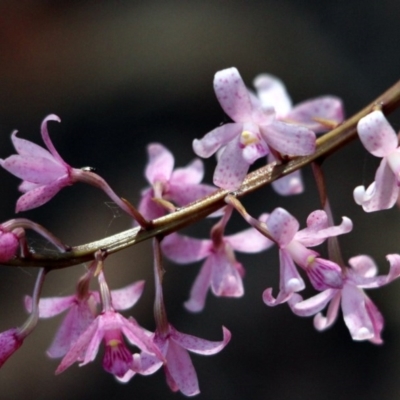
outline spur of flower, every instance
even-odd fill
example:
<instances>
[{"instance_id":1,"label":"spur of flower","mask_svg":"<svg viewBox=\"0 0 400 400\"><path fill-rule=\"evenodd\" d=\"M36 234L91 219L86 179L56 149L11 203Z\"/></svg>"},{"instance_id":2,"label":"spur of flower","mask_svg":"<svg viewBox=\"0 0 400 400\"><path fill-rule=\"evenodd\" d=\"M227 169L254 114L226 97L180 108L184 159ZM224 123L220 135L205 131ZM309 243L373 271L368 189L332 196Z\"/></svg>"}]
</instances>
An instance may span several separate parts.
<instances>
[{"instance_id":1,"label":"spur of flower","mask_svg":"<svg viewBox=\"0 0 400 400\"><path fill-rule=\"evenodd\" d=\"M151 220L163 216L166 212L166 208L174 208L174 205L183 206L188 204L215 191L216 188L210 185L201 184L204 174L204 169L203 162L199 159L195 159L184 168L178 168L174 170L174 158L171 152L162 145L158 143L151 143L147 148L149 159L145 172L145 176L151 187L144 189L138 209L147 219Z\"/></svg>"},{"instance_id":2,"label":"spur of flower","mask_svg":"<svg viewBox=\"0 0 400 400\"><path fill-rule=\"evenodd\" d=\"M374 262L370 257L363 255L351 258L349 261L350 268L345 267L343 284L342 288L329 288L308 299L303 300L301 296L295 293L289 301L289 304L293 312L299 316L308 316L315 315L314 320L314 325L316 329L321 331L326 329L332 325L337 318L339 307L341 307L345 323L349 330L353 340L368 340L376 344L382 344L381 333L384 323L383 316L373 302L365 293L363 289L378 288L391 282L400 276L400 256L397 254L391 254L386 256L390 264L390 272L386 275L377 275L377 268ZM319 312L329 304L326 317Z\"/></svg>"},{"instance_id":3,"label":"spur of flower","mask_svg":"<svg viewBox=\"0 0 400 400\"><path fill-rule=\"evenodd\" d=\"M166 332L162 333L157 330L153 336L153 341L160 350L165 360L165 363L157 357L143 351L140 355L136 354L133 357L133 368L120 380L126 382L132 378L136 372L144 375L148 375L153 373L163 366L167 382L172 391L180 391L187 396L193 396L200 393L198 382L197 375L189 355L188 351L203 355L212 355L218 353L229 343L231 336L230 330L222 326L223 333L223 337L222 341L210 341L186 334L177 331L172 325L168 324L168 328Z\"/></svg>"},{"instance_id":4,"label":"spur of flower","mask_svg":"<svg viewBox=\"0 0 400 400\"><path fill-rule=\"evenodd\" d=\"M194 140L193 149L198 156L208 158L220 149L217 166L214 175L214 184L224 189L233 190L238 188L242 182L250 166L255 160L268 154L273 150L284 155L309 155L315 151L316 133L305 127L280 121L277 119L273 108L263 109L260 104L253 101L253 96L249 92L236 68L229 68L216 73L214 80L214 88L218 101L225 112L234 122L223 125L206 134L203 138Z\"/></svg>"},{"instance_id":5,"label":"spur of flower","mask_svg":"<svg viewBox=\"0 0 400 400\"><path fill-rule=\"evenodd\" d=\"M223 231L220 230L211 235L213 239L197 239L174 233L164 238L161 246L164 254L171 260L180 264L195 262L205 259L200 271L192 287L189 300L185 303L185 307L192 312L198 312L204 309L207 292L210 287L214 295L225 297L241 297L244 293L242 278L243 278L245 271L241 263L237 262L234 252L255 253L265 250L272 246L273 242L265 237L254 228L250 228L241 232L227 236L223 236ZM267 213L260 217L261 222L267 219Z\"/></svg>"},{"instance_id":6,"label":"spur of flower","mask_svg":"<svg viewBox=\"0 0 400 400\"><path fill-rule=\"evenodd\" d=\"M279 293L275 299L272 295L272 288L267 288L263 294L263 300L269 306L274 306L288 301L294 293L304 289L305 285L295 265L296 264L304 269L314 288L318 290L323 290L329 288L342 288L343 280L341 268L331 261L320 258L317 252L307 248L316 246L322 243L328 238L350 232L353 224L349 218L343 217L342 223L337 226L329 226L327 214L321 210L314 211L307 219L307 228L300 230L298 221L283 208L277 208L270 215L266 222L267 228L271 236L275 240L279 247L280 269L280 276Z\"/></svg>"},{"instance_id":7,"label":"spur of flower","mask_svg":"<svg viewBox=\"0 0 400 400\"><path fill-rule=\"evenodd\" d=\"M260 74L253 81L257 96L251 96L253 104L265 110L274 109L277 120L291 124L295 124L306 127L316 133L321 133L333 128L342 122L344 118L344 113L342 101L338 97L332 96L322 96L309 100L304 101L294 106L282 81L274 76L269 74ZM300 169L273 182L272 185L275 191L281 195L287 195L298 194L303 191L303 186ZM268 163L274 162L276 159L271 152L268 156Z\"/></svg>"},{"instance_id":8,"label":"spur of flower","mask_svg":"<svg viewBox=\"0 0 400 400\"><path fill-rule=\"evenodd\" d=\"M376 172L375 180L366 190L364 186L359 186L354 189L354 196L355 202L363 207L364 211L371 212L391 208L396 202L399 196L400 176L400 149L398 145L398 137L382 112L377 110L360 119L357 126L358 135L365 148L373 155L383 158Z\"/></svg>"}]
</instances>

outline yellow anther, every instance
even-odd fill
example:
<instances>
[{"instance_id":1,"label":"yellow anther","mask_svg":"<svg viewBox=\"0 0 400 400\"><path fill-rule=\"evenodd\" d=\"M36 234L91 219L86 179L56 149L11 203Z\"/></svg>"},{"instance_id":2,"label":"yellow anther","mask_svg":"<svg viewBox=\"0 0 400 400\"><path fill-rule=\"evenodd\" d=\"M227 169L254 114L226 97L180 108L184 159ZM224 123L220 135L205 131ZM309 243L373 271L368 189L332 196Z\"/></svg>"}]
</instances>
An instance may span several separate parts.
<instances>
[{"instance_id":1,"label":"yellow anther","mask_svg":"<svg viewBox=\"0 0 400 400\"><path fill-rule=\"evenodd\" d=\"M249 145L258 142L256 135L249 131L243 131L241 134L241 143L244 145Z\"/></svg>"},{"instance_id":2,"label":"yellow anther","mask_svg":"<svg viewBox=\"0 0 400 400\"><path fill-rule=\"evenodd\" d=\"M113 339L108 341L107 345L111 347L115 347L120 346L118 345L122 342L121 341L117 339Z\"/></svg>"},{"instance_id":3,"label":"yellow anther","mask_svg":"<svg viewBox=\"0 0 400 400\"><path fill-rule=\"evenodd\" d=\"M312 266L312 265L314 262L316 258L316 256L315 255L311 255L307 257L307 266L310 266L308 267Z\"/></svg>"}]
</instances>

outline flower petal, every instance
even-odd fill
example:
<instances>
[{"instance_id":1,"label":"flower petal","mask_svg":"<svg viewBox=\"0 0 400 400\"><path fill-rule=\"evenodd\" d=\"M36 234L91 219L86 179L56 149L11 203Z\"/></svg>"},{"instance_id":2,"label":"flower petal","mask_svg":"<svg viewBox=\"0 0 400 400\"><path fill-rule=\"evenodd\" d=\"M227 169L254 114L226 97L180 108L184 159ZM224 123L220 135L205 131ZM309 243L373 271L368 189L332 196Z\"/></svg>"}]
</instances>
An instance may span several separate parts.
<instances>
[{"instance_id":1,"label":"flower petal","mask_svg":"<svg viewBox=\"0 0 400 400\"><path fill-rule=\"evenodd\" d=\"M198 261L203 259L210 254L212 244L210 240L204 240L192 238L182 235L176 233L172 233L164 238L161 243L162 250L166 257L179 264L184 264Z\"/></svg>"},{"instance_id":2,"label":"flower petal","mask_svg":"<svg viewBox=\"0 0 400 400\"><path fill-rule=\"evenodd\" d=\"M143 292L145 281L141 280L125 287L120 289L114 290L111 291L111 295L112 303L114 309L121 310L125 310L130 308L135 305L141 296Z\"/></svg>"},{"instance_id":3,"label":"flower petal","mask_svg":"<svg viewBox=\"0 0 400 400\"><path fill-rule=\"evenodd\" d=\"M184 304L185 308L189 311L194 312L199 312L204 309L207 293L210 286L211 279L212 273L212 264L213 260L209 257L202 266L193 284L191 289L189 298Z\"/></svg>"},{"instance_id":4,"label":"flower petal","mask_svg":"<svg viewBox=\"0 0 400 400\"><path fill-rule=\"evenodd\" d=\"M196 158L184 168L178 168L173 171L171 175L170 183L177 185L183 186L184 185L188 185L199 184L202 180L204 176L204 164L201 160Z\"/></svg>"},{"instance_id":5,"label":"flower petal","mask_svg":"<svg viewBox=\"0 0 400 400\"><path fill-rule=\"evenodd\" d=\"M166 372L167 382L173 392L179 390L186 396L193 396L200 393L197 376L189 355L187 351L172 341L170 341L166 359L167 357Z\"/></svg>"},{"instance_id":6,"label":"flower petal","mask_svg":"<svg viewBox=\"0 0 400 400\"><path fill-rule=\"evenodd\" d=\"M198 156L203 158L207 158L214 154L220 148L225 145L236 137L239 136L242 131L242 123L227 123L209 132L201 139L195 139L193 142L193 150Z\"/></svg>"},{"instance_id":7,"label":"flower petal","mask_svg":"<svg viewBox=\"0 0 400 400\"><path fill-rule=\"evenodd\" d=\"M338 290L332 289L328 289L321 292L316 295L309 298L305 300L299 295L295 293L293 295L288 302L291 309L294 314L302 317L306 317L314 315L321 311L332 299L338 292Z\"/></svg>"},{"instance_id":8,"label":"flower petal","mask_svg":"<svg viewBox=\"0 0 400 400\"><path fill-rule=\"evenodd\" d=\"M292 102L282 81L274 76L269 74L261 74L256 77L253 82L254 87L256 88L258 97L264 109L271 108L275 109L277 119L282 118L286 116L290 111L292 107Z\"/></svg>"},{"instance_id":9,"label":"flower petal","mask_svg":"<svg viewBox=\"0 0 400 400\"><path fill-rule=\"evenodd\" d=\"M357 128L360 139L366 149L375 156L380 157L384 157L397 148L398 144L397 135L381 111L373 111L358 122Z\"/></svg>"},{"instance_id":10,"label":"flower petal","mask_svg":"<svg viewBox=\"0 0 400 400\"><path fill-rule=\"evenodd\" d=\"M74 294L73 296L59 297L43 298L39 300L39 318L50 318L59 314L63 312L70 307L75 303L75 298ZM30 313L32 310L32 298L29 296L25 296L24 301L26 310Z\"/></svg>"},{"instance_id":11,"label":"flower petal","mask_svg":"<svg viewBox=\"0 0 400 400\"><path fill-rule=\"evenodd\" d=\"M152 143L147 146L147 150L149 159L145 172L145 176L149 183L153 184L157 181L166 182L164 181L169 181L174 165L174 158L171 152L162 145L158 143Z\"/></svg>"},{"instance_id":12,"label":"flower petal","mask_svg":"<svg viewBox=\"0 0 400 400\"><path fill-rule=\"evenodd\" d=\"M287 122L296 123L306 127L316 133L324 132L330 129L325 125L317 121L316 119L320 119L335 122L338 124L342 122L344 118L344 113L342 101L338 98L333 96L324 96L309 100L296 105L290 112L285 115L285 119Z\"/></svg>"},{"instance_id":13,"label":"flower petal","mask_svg":"<svg viewBox=\"0 0 400 400\"><path fill-rule=\"evenodd\" d=\"M231 338L231 334L229 330L223 326L222 328L223 332L223 341L211 341L203 339L190 335L179 332L174 328L170 325L171 333L171 339L180 346L187 350L198 354L205 355L212 355L217 353L221 351L229 342Z\"/></svg>"},{"instance_id":14,"label":"flower petal","mask_svg":"<svg viewBox=\"0 0 400 400\"><path fill-rule=\"evenodd\" d=\"M239 188L243 181L247 173L250 164L243 158L242 149L239 145L239 137L231 142L230 141L221 154L216 168L214 173L213 182L216 186L229 190L234 190Z\"/></svg>"},{"instance_id":15,"label":"flower petal","mask_svg":"<svg viewBox=\"0 0 400 400\"><path fill-rule=\"evenodd\" d=\"M248 122L251 118L252 106L248 90L243 81L237 69L234 67L222 70L216 73L214 79L214 88L218 101L225 112L234 122Z\"/></svg>"},{"instance_id":16,"label":"flower petal","mask_svg":"<svg viewBox=\"0 0 400 400\"><path fill-rule=\"evenodd\" d=\"M279 152L286 155L309 155L314 153L316 144L316 137L314 132L304 127L286 123L279 121L275 121L267 126L260 126L260 130L263 137L267 144Z\"/></svg>"},{"instance_id":17,"label":"flower petal","mask_svg":"<svg viewBox=\"0 0 400 400\"><path fill-rule=\"evenodd\" d=\"M396 182L396 178L389 166L385 158L383 158L377 170L375 177L375 181L370 185L366 191L362 186L355 188L353 195L357 204L362 205L364 211L369 212L377 211L390 208L395 204L399 194L399 188Z\"/></svg>"},{"instance_id":18,"label":"flower petal","mask_svg":"<svg viewBox=\"0 0 400 400\"><path fill-rule=\"evenodd\" d=\"M47 150L40 146L32 142L25 139L18 138L16 135L18 131L14 131L11 136L11 139L15 149L19 155L25 157L25 156L30 157L44 158L50 160L54 162L54 158L52 154Z\"/></svg>"},{"instance_id":19,"label":"flower petal","mask_svg":"<svg viewBox=\"0 0 400 400\"><path fill-rule=\"evenodd\" d=\"M278 242L280 246L284 246L290 243L294 238L299 227L299 224L297 220L283 208L278 207L272 212L266 222L267 228L270 233L274 239Z\"/></svg>"}]
</instances>

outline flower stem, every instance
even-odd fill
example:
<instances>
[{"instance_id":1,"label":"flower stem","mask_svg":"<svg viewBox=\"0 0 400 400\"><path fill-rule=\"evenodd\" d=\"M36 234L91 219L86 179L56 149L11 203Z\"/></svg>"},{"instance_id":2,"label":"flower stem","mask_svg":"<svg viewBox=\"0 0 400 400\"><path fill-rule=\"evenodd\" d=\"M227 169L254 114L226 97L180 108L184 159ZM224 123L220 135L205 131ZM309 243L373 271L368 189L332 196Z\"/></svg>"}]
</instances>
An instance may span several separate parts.
<instances>
[{"instance_id":1,"label":"flower stem","mask_svg":"<svg viewBox=\"0 0 400 400\"><path fill-rule=\"evenodd\" d=\"M58 269L80 264L92 260L96 251L103 248L109 254L119 251L143 241L157 236L161 237L201 220L225 205L224 199L230 192L226 190L220 189L213 193L195 202L180 208L176 211L160 218L150 221L148 228L147 221L141 221L147 229L134 228L94 242L74 247L69 252L46 255L38 253L33 254L28 258L21 257L13 259L3 264L10 266L44 266L49 269ZM315 153L307 156L295 157L284 163L273 162L249 174L234 195L239 198L251 193L281 177L289 174L317 160L327 157L346 145L357 136L357 122L377 107L381 107L383 114L388 114L400 106L400 80L370 104L335 128L318 139ZM119 204L125 211L126 206ZM131 215L131 210L126 210Z\"/></svg>"}]
</instances>

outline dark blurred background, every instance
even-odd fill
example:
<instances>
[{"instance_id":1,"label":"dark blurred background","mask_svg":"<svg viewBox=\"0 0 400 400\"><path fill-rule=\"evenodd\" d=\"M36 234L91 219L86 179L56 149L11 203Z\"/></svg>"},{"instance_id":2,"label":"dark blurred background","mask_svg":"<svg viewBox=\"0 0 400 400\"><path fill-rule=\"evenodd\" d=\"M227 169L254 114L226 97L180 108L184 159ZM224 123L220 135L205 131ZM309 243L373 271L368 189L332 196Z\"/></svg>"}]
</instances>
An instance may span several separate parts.
<instances>
[{"instance_id":1,"label":"dark blurred background","mask_svg":"<svg viewBox=\"0 0 400 400\"><path fill-rule=\"evenodd\" d=\"M175 154L178 167L192 160L191 142L227 119L214 96L212 82L215 71L236 65L249 87L256 74L264 72L275 74L284 81L295 103L322 94L334 94L344 99L347 116L355 112L400 78L399 23L400 4L397 0L333 1L304 0L260 1L62 1L1 1L0 6L0 138L1 158L13 153L9 134L16 128L21 136L41 144L39 125L49 112L61 116L62 124L50 124L51 136L64 159L74 167L93 165L118 193L136 204L146 183L142 173L147 159L145 148L149 142L160 141ZM341 318L328 332L316 333L310 319L293 316L286 305L271 309L262 304L261 293L268 286L278 287L278 264L276 248L256 256L238 256L247 270L244 299L217 299L210 295L204 313L193 315L182 309L200 265L178 266L166 263L165 294L170 321L181 331L212 340L221 340L221 325L227 326L234 335L226 350L212 357L192 356L202 392L198 399L365 399L393 399L399 397L400 349L399 282L369 293L385 316L384 346L353 342ZM101 369L101 352L94 363L81 368L75 365L58 377L53 376L58 362L46 359L45 351L61 318L43 321L0 372L0 399L84 399L100 396L107 399L175 399L183 396L169 392L162 370L150 377L135 377L128 385L121 385ZM381 274L389 271L385 255L398 251L399 209L368 215L353 203L352 190L356 185L371 183L378 163L355 141L325 162L330 199L337 223L344 214L356 221L353 232L340 239L345 259L364 252L377 259ZM129 219L114 209L105 196L92 188L79 185L64 190L46 206L23 214L41 223L71 245L82 244L131 227ZM152 314L152 255L148 242L108 258L106 273L111 286L117 288L139 279L147 279L146 292L131 314L146 328L154 329ZM30 293L37 273L32 269L0 269L1 304L0 331L19 325L27 318L22 306L22 295ZM243 200L254 216L282 205L304 223L308 214L319 206L310 169L304 171L307 192L293 198L280 198L268 187ZM71 294L84 266L51 273L43 291L47 297ZM2 172L2 197L1 220L13 218L18 180ZM186 231L199 236L207 234L213 223L210 219ZM237 216L227 228L230 234L246 227ZM43 239L32 237L31 244L40 250L49 247ZM211 181L214 159L207 161L207 182ZM400 127L400 112L390 117L397 131Z\"/></svg>"}]
</instances>

